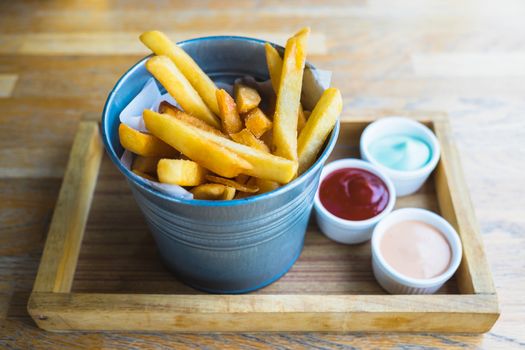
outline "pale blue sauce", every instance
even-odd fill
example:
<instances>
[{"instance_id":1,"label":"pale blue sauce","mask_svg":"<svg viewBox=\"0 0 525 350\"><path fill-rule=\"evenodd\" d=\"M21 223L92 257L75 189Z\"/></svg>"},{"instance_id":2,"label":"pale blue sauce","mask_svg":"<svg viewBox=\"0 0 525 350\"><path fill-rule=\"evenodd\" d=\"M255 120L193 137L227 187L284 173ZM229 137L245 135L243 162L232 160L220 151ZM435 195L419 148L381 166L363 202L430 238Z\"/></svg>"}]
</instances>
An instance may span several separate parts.
<instances>
[{"instance_id":1,"label":"pale blue sauce","mask_svg":"<svg viewBox=\"0 0 525 350\"><path fill-rule=\"evenodd\" d=\"M371 155L376 161L385 166L394 170L405 171L412 171L424 167L430 160L432 155L431 150L428 144L419 138L408 135L399 134L395 134L380 138L372 142L369 147L369 151Z\"/></svg>"}]
</instances>

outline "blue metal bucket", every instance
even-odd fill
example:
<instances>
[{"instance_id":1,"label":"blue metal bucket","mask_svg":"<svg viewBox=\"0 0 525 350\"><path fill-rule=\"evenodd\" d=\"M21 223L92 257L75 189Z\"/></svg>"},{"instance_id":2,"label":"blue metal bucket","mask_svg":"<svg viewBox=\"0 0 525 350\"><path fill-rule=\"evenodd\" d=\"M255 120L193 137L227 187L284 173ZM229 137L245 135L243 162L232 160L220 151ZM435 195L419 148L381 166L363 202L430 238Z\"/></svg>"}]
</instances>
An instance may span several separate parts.
<instances>
[{"instance_id":1,"label":"blue metal bucket","mask_svg":"<svg viewBox=\"0 0 525 350\"><path fill-rule=\"evenodd\" d=\"M336 143L339 128L337 124L318 159L310 169L290 183L272 192L243 199L226 201L189 200L175 198L154 189L123 166L119 159L123 152L118 136L119 114L141 89L151 76L145 68L146 57L133 66L118 82L107 99L102 118L102 131L104 144L112 161L124 175L157 243L160 254L167 266L184 282L198 289L218 293L242 293L252 291L270 284L286 273L300 255L309 218L322 167ZM265 60L264 41L249 38L225 36L194 39L178 43L214 81L232 83L237 78L248 74L259 80L265 80L269 77Z\"/></svg>"}]
</instances>

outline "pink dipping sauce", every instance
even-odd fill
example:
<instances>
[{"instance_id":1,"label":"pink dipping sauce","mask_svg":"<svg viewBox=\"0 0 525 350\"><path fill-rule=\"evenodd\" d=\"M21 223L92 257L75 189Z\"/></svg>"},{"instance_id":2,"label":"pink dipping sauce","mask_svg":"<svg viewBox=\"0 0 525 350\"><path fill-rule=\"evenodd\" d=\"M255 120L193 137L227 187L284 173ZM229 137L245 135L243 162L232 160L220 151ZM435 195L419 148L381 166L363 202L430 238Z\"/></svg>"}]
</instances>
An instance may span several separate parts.
<instances>
[{"instance_id":1,"label":"pink dipping sauce","mask_svg":"<svg viewBox=\"0 0 525 350\"><path fill-rule=\"evenodd\" d=\"M387 229L382 238L380 244L380 251L383 257L390 266L399 273L410 278L421 279L428 279L436 277L444 273L450 265L452 252L449 244L443 233L431 225L420 221L412 220L408 220L394 225Z\"/></svg>"}]
</instances>

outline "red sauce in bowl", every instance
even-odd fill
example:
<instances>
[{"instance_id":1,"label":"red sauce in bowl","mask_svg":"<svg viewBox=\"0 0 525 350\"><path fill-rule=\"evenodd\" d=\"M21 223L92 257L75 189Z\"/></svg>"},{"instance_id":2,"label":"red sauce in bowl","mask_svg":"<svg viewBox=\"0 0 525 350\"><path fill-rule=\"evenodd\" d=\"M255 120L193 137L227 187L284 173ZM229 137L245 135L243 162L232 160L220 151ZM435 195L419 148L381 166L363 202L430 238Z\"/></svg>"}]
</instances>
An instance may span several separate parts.
<instances>
[{"instance_id":1,"label":"red sauce in bowl","mask_svg":"<svg viewBox=\"0 0 525 350\"><path fill-rule=\"evenodd\" d=\"M348 220L356 221L369 219L379 214L387 207L390 195L387 187L381 178L370 172L359 168L342 168L334 171L326 176L323 180L320 186L319 197L322 204L330 213L340 218Z\"/></svg>"}]
</instances>

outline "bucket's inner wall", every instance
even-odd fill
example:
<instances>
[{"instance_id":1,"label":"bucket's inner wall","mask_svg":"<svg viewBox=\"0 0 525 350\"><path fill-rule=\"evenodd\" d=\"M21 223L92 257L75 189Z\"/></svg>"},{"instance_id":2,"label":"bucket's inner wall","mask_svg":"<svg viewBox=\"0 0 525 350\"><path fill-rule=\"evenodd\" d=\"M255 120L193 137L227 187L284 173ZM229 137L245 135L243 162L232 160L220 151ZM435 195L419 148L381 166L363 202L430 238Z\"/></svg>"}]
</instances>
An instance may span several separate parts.
<instances>
[{"instance_id":1,"label":"bucket's inner wall","mask_svg":"<svg viewBox=\"0 0 525 350\"><path fill-rule=\"evenodd\" d=\"M185 294L198 294L202 293L184 285L171 273L163 265L152 237L123 177L106 155L103 159L73 285L73 292L138 293ZM329 240L319 232L314 220L310 220L307 232L305 246L300 258L286 275L273 284L253 293L271 294L385 294L376 282L372 274L369 243L354 246L340 245ZM366 123L342 123L339 138L330 160L345 157L359 157L358 141ZM417 207L426 208L439 213L433 177L414 195L397 199L396 208L407 207ZM455 280L451 279L438 293L447 294L459 294Z\"/></svg>"}]
</instances>

